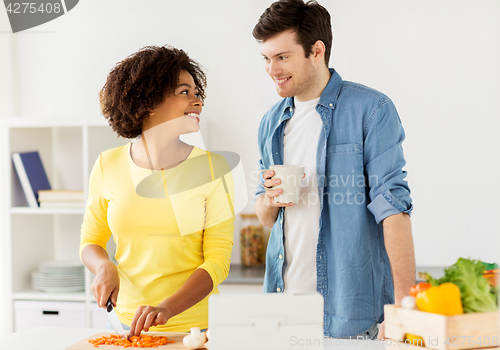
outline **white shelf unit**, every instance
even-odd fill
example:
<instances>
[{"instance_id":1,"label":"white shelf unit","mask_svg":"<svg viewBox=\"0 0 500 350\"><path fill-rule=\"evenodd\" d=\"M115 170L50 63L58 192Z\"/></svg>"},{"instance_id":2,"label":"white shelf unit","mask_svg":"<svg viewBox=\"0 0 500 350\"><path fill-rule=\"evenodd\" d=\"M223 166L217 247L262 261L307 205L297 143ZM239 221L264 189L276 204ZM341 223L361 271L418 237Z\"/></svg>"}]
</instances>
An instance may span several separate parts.
<instances>
[{"instance_id":1,"label":"white shelf unit","mask_svg":"<svg viewBox=\"0 0 500 350\"><path fill-rule=\"evenodd\" d=\"M52 188L66 190L84 190L86 199L88 190L88 180L93 164L103 150L126 144L130 140L117 137L105 120L96 120L84 121L55 118L39 118L13 117L0 119L0 250L0 335L14 332L14 301L26 300L49 302L79 302L85 304L85 325L90 328L94 298L90 289L92 274L86 269L86 291L69 293L50 293L31 290L31 272L37 270L40 263L47 260L72 260L79 259L80 228L83 220L84 208L29 208L11 159L12 152L24 152L38 150ZM111 250L113 244L110 239Z\"/></svg>"}]
</instances>

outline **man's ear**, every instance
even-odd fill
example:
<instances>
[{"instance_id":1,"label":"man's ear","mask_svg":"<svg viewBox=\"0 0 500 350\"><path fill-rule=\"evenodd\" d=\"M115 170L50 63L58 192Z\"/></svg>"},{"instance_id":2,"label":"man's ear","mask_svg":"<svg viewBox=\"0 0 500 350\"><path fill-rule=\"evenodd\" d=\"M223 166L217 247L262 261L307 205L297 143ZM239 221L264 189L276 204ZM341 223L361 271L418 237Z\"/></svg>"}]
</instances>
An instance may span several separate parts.
<instances>
[{"instance_id":1,"label":"man's ear","mask_svg":"<svg viewBox=\"0 0 500 350\"><path fill-rule=\"evenodd\" d=\"M324 61L324 57L326 49L325 45L324 44L321 40L318 40L313 44L312 49L313 58L315 62L322 61Z\"/></svg>"}]
</instances>

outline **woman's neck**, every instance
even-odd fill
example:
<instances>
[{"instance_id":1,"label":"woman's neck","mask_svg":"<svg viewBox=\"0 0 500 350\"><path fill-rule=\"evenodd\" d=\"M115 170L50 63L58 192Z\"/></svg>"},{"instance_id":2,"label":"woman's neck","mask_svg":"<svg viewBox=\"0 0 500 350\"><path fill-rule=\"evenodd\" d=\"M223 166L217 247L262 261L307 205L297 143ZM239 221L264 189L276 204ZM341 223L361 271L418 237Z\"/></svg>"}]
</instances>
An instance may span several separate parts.
<instances>
[{"instance_id":1,"label":"woman's neck","mask_svg":"<svg viewBox=\"0 0 500 350\"><path fill-rule=\"evenodd\" d=\"M186 159L189 155L193 147L181 141L178 134L170 132L167 128L163 128L159 125L144 131L141 135L141 140L134 143L133 152L132 157L137 164L142 167L154 170L168 169L176 166Z\"/></svg>"}]
</instances>

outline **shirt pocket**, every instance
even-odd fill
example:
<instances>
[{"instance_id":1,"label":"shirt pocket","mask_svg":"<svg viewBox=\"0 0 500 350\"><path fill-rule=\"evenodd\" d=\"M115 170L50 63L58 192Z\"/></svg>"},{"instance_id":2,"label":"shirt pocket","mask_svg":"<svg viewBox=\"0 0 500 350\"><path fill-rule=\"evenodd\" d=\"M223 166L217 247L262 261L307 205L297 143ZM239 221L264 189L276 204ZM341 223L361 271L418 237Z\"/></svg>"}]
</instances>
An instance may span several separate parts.
<instances>
[{"instance_id":1,"label":"shirt pocket","mask_svg":"<svg viewBox=\"0 0 500 350\"><path fill-rule=\"evenodd\" d=\"M336 199L337 205L338 200L356 197L357 194L365 194L365 181L363 163L363 145L356 143L340 144L327 146L326 165L326 171L325 186L329 195Z\"/></svg>"}]
</instances>

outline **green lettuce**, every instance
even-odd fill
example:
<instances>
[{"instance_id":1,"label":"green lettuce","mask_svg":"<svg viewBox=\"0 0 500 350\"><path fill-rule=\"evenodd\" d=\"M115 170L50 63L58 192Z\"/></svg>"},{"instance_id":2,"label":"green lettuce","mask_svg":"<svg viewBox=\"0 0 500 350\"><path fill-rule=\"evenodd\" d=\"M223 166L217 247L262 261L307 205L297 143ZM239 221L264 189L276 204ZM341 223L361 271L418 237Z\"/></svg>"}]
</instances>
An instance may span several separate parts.
<instances>
[{"instance_id":1,"label":"green lettuce","mask_svg":"<svg viewBox=\"0 0 500 350\"><path fill-rule=\"evenodd\" d=\"M491 288L487 279L483 277L483 272L487 268L481 261L459 258L455 264L445 269L445 276L438 280L438 284L449 282L456 284L460 288L462 302L465 313L480 312L490 312L498 310L497 299L498 288Z\"/></svg>"}]
</instances>

